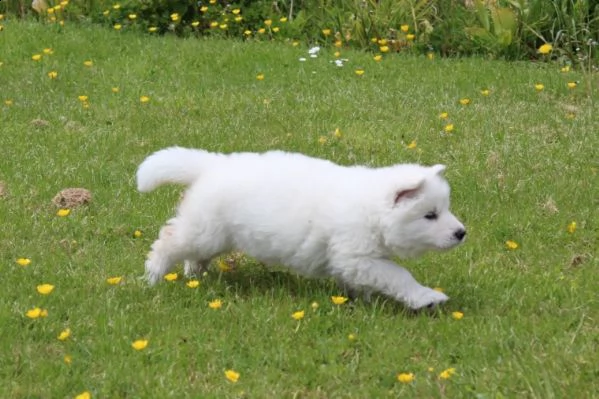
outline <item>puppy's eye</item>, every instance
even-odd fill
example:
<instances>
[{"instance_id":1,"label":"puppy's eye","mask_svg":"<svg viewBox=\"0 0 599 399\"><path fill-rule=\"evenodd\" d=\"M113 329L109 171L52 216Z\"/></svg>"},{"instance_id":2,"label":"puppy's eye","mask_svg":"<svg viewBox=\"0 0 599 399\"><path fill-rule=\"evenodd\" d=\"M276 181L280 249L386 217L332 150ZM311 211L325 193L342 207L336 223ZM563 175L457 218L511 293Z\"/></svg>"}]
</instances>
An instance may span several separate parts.
<instances>
[{"instance_id":1,"label":"puppy's eye","mask_svg":"<svg viewBox=\"0 0 599 399\"><path fill-rule=\"evenodd\" d=\"M425 215L425 218L428 220L436 220L438 217L437 213L435 211L431 211Z\"/></svg>"}]
</instances>

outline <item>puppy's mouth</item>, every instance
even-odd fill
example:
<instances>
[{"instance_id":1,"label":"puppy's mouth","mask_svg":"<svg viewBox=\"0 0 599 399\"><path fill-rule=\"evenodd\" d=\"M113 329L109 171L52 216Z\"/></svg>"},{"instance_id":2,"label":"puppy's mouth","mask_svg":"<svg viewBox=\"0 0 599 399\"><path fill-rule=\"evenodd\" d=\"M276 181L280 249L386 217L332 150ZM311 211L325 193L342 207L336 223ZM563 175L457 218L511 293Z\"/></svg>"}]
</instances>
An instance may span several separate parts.
<instances>
[{"instance_id":1,"label":"puppy's mouth","mask_svg":"<svg viewBox=\"0 0 599 399\"><path fill-rule=\"evenodd\" d=\"M465 241L465 237L464 237L460 239L453 237L448 240L436 246L436 249L440 251L444 251L449 250L461 244Z\"/></svg>"}]
</instances>

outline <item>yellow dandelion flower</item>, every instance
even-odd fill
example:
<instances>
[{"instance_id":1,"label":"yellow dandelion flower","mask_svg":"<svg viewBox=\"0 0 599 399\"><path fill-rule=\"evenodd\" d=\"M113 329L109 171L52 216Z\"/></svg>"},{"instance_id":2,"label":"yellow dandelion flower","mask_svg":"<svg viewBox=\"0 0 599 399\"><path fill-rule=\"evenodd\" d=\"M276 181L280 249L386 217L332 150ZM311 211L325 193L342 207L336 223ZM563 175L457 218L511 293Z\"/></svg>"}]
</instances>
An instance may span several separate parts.
<instances>
[{"instance_id":1,"label":"yellow dandelion flower","mask_svg":"<svg viewBox=\"0 0 599 399\"><path fill-rule=\"evenodd\" d=\"M13 100L11 99L6 99L4 102L5 105L8 106L12 106L13 104Z\"/></svg>"},{"instance_id":2,"label":"yellow dandelion flower","mask_svg":"<svg viewBox=\"0 0 599 399\"><path fill-rule=\"evenodd\" d=\"M42 317L46 317L48 316L48 312L47 309L41 309L40 315L38 316Z\"/></svg>"},{"instance_id":3,"label":"yellow dandelion flower","mask_svg":"<svg viewBox=\"0 0 599 399\"><path fill-rule=\"evenodd\" d=\"M40 54L35 54L31 57L33 61L40 61L42 59L42 55Z\"/></svg>"},{"instance_id":4,"label":"yellow dandelion flower","mask_svg":"<svg viewBox=\"0 0 599 399\"><path fill-rule=\"evenodd\" d=\"M442 119L446 119L448 118L448 114L447 112L443 112L439 114L439 118Z\"/></svg>"},{"instance_id":5,"label":"yellow dandelion flower","mask_svg":"<svg viewBox=\"0 0 599 399\"><path fill-rule=\"evenodd\" d=\"M79 394L74 398L76 399L91 399L91 393L87 391L86 391Z\"/></svg>"},{"instance_id":6,"label":"yellow dandelion flower","mask_svg":"<svg viewBox=\"0 0 599 399\"><path fill-rule=\"evenodd\" d=\"M120 24L116 24L113 26L114 30L118 30L117 31L122 29L122 25Z\"/></svg>"},{"instance_id":7,"label":"yellow dandelion flower","mask_svg":"<svg viewBox=\"0 0 599 399\"><path fill-rule=\"evenodd\" d=\"M374 61L379 62L382 60L382 55L380 54L378 54L373 57Z\"/></svg>"},{"instance_id":8,"label":"yellow dandelion flower","mask_svg":"<svg viewBox=\"0 0 599 399\"><path fill-rule=\"evenodd\" d=\"M240 14L240 11L242 11L238 8L232 9L232 14L236 15Z\"/></svg>"},{"instance_id":9,"label":"yellow dandelion flower","mask_svg":"<svg viewBox=\"0 0 599 399\"><path fill-rule=\"evenodd\" d=\"M318 309L319 305L318 302L312 302L311 307L313 311L314 309L314 311Z\"/></svg>"},{"instance_id":10,"label":"yellow dandelion flower","mask_svg":"<svg viewBox=\"0 0 599 399\"><path fill-rule=\"evenodd\" d=\"M439 376L440 379L448 379L456 373L456 369L454 368L448 368L440 373Z\"/></svg>"},{"instance_id":11,"label":"yellow dandelion flower","mask_svg":"<svg viewBox=\"0 0 599 399\"><path fill-rule=\"evenodd\" d=\"M552 52L553 48L553 47L551 44L547 43L542 45L538 48L537 52L541 54L548 54Z\"/></svg>"},{"instance_id":12,"label":"yellow dandelion flower","mask_svg":"<svg viewBox=\"0 0 599 399\"><path fill-rule=\"evenodd\" d=\"M297 311L293 313L292 313L291 317L295 320L299 320L298 321L304 318L305 314L306 313L302 310L303 311Z\"/></svg>"},{"instance_id":13,"label":"yellow dandelion flower","mask_svg":"<svg viewBox=\"0 0 599 399\"><path fill-rule=\"evenodd\" d=\"M407 146L408 149L415 149L417 147L417 143L416 140L414 140L410 142Z\"/></svg>"},{"instance_id":14,"label":"yellow dandelion flower","mask_svg":"<svg viewBox=\"0 0 599 399\"><path fill-rule=\"evenodd\" d=\"M379 47L379 49L381 53L385 53L389 52L389 46L385 45L383 45Z\"/></svg>"},{"instance_id":15,"label":"yellow dandelion flower","mask_svg":"<svg viewBox=\"0 0 599 399\"><path fill-rule=\"evenodd\" d=\"M61 331L57 337L58 340L63 341L67 340L70 336L71 334L71 330L68 328L64 329L66 330Z\"/></svg>"},{"instance_id":16,"label":"yellow dandelion flower","mask_svg":"<svg viewBox=\"0 0 599 399\"><path fill-rule=\"evenodd\" d=\"M445 125L443 129L446 133L450 133L454 131L454 124L450 124L452 123Z\"/></svg>"},{"instance_id":17,"label":"yellow dandelion flower","mask_svg":"<svg viewBox=\"0 0 599 399\"><path fill-rule=\"evenodd\" d=\"M576 115L574 114L576 113L568 112L570 113L566 113L565 117L568 119L574 119Z\"/></svg>"},{"instance_id":18,"label":"yellow dandelion flower","mask_svg":"<svg viewBox=\"0 0 599 399\"><path fill-rule=\"evenodd\" d=\"M93 66L93 61L89 60L87 60L83 62L83 65L87 67L89 67Z\"/></svg>"},{"instance_id":19,"label":"yellow dandelion flower","mask_svg":"<svg viewBox=\"0 0 599 399\"><path fill-rule=\"evenodd\" d=\"M333 136L336 138L340 138L342 137L342 133L340 129L338 128L336 128L333 133Z\"/></svg>"},{"instance_id":20,"label":"yellow dandelion flower","mask_svg":"<svg viewBox=\"0 0 599 399\"><path fill-rule=\"evenodd\" d=\"M463 318L464 316L465 315L461 312L459 311L456 311L452 312L452 318L456 320L459 320Z\"/></svg>"},{"instance_id":21,"label":"yellow dandelion flower","mask_svg":"<svg viewBox=\"0 0 599 399\"><path fill-rule=\"evenodd\" d=\"M202 6L200 9L201 12L203 13L207 12L209 8L206 6Z\"/></svg>"},{"instance_id":22,"label":"yellow dandelion flower","mask_svg":"<svg viewBox=\"0 0 599 399\"><path fill-rule=\"evenodd\" d=\"M397 380L402 383L404 384L408 384L413 382L415 378L414 374L412 373L401 373L397 375Z\"/></svg>"},{"instance_id":23,"label":"yellow dandelion flower","mask_svg":"<svg viewBox=\"0 0 599 399\"><path fill-rule=\"evenodd\" d=\"M220 299L216 299L214 300L209 302L208 305L211 309L219 309L221 308L223 303L222 302Z\"/></svg>"},{"instance_id":24,"label":"yellow dandelion flower","mask_svg":"<svg viewBox=\"0 0 599 399\"><path fill-rule=\"evenodd\" d=\"M226 379L234 383L235 383L239 380L240 376L240 373L230 369L224 372Z\"/></svg>"},{"instance_id":25,"label":"yellow dandelion flower","mask_svg":"<svg viewBox=\"0 0 599 399\"><path fill-rule=\"evenodd\" d=\"M52 48L44 48L43 51L44 54L48 55L52 55L54 52Z\"/></svg>"},{"instance_id":26,"label":"yellow dandelion flower","mask_svg":"<svg viewBox=\"0 0 599 399\"><path fill-rule=\"evenodd\" d=\"M292 46L294 47L298 47L300 44L300 42L295 40L292 42Z\"/></svg>"},{"instance_id":27,"label":"yellow dandelion flower","mask_svg":"<svg viewBox=\"0 0 599 399\"><path fill-rule=\"evenodd\" d=\"M199 26L199 21L193 21L191 24L192 28L193 26L194 28Z\"/></svg>"},{"instance_id":28,"label":"yellow dandelion flower","mask_svg":"<svg viewBox=\"0 0 599 399\"><path fill-rule=\"evenodd\" d=\"M174 281L178 279L178 274L176 273L169 273L165 275L164 278L167 281Z\"/></svg>"},{"instance_id":29,"label":"yellow dandelion flower","mask_svg":"<svg viewBox=\"0 0 599 399\"><path fill-rule=\"evenodd\" d=\"M49 73L47 74L50 79L56 79L58 75L58 72L56 71L49 71L51 72L47 72Z\"/></svg>"},{"instance_id":30,"label":"yellow dandelion flower","mask_svg":"<svg viewBox=\"0 0 599 399\"><path fill-rule=\"evenodd\" d=\"M351 333L348 336L348 340L350 341L354 341L358 338L357 337L355 334Z\"/></svg>"},{"instance_id":31,"label":"yellow dandelion flower","mask_svg":"<svg viewBox=\"0 0 599 399\"><path fill-rule=\"evenodd\" d=\"M42 294L43 295L47 295L51 293L54 290L55 286L50 284L41 284L36 287L38 293Z\"/></svg>"},{"instance_id":32,"label":"yellow dandelion flower","mask_svg":"<svg viewBox=\"0 0 599 399\"><path fill-rule=\"evenodd\" d=\"M232 271L232 269L231 265L227 262L221 259L217 262L217 266L221 272L228 272Z\"/></svg>"},{"instance_id":33,"label":"yellow dandelion flower","mask_svg":"<svg viewBox=\"0 0 599 399\"><path fill-rule=\"evenodd\" d=\"M153 26L151 27L149 27L148 30L150 33L153 33L157 31L158 29L157 27Z\"/></svg>"},{"instance_id":34,"label":"yellow dandelion flower","mask_svg":"<svg viewBox=\"0 0 599 399\"><path fill-rule=\"evenodd\" d=\"M106 282L110 285L116 285L120 284L123 278L122 276L114 276L116 277L111 277L106 279Z\"/></svg>"},{"instance_id":35,"label":"yellow dandelion flower","mask_svg":"<svg viewBox=\"0 0 599 399\"><path fill-rule=\"evenodd\" d=\"M573 89L577 87L577 82L569 82L568 81L567 86L569 89Z\"/></svg>"},{"instance_id":36,"label":"yellow dandelion flower","mask_svg":"<svg viewBox=\"0 0 599 399\"><path fill-rule=\"evenodd\" d=\"M105 16L108 16L110 14L110 10L105 10L101 13Z\"/></svg>"},{"instance_id":37,"label":"yellow dandelion flower","mask_svg":"<svg viewBox=\"0 0 599 399\"><path fill-rule=\"evenodd\" d=\"M78 98L79 101L84 102L88 101L88 96L86 95L79 95Z\"/></svg>"},{"instance_id":38,"label":"yellow dandelion flower","mask_svg":"<svg viewBox=\"0 0 599 399\"><path fill-rule=\"evenodd\" d=\"M137 15L133 13L131 14L129 14L128 17L130 20L135 20L137 17Z\"/></svg>"},{"instance_id":39,"label":"yellow dandelion flower","mask_svg":"<svg viewBox=\"0 0 599 399\"><path fill-rule=\"evenodd\" d=\"M264 74L262 73L260 73L256 75L256 79L260 81L264 80Z\"/></svg>"},{"instance_id":40,"label":"yellow dandelion flower","mask_svg":"<svg viewBox=\"0 0 599 399\"><path fill-rule=\"evenodd\" d=\"M113 5L112 8L116 10L120 9L120 7L121 7L119 3L117 3Z\"/></svg>"},{"instance_id":41,"label":"yellow dandelion flower","mask_svg":"<svg viewBox=\"0 0 599 399\"><path fill-rule=\"evenodd\" d=\"M381 46L384 46L388 44L388 43L387 39L382 38L384 39L380 39L376 42Z\"/></svg>"},{"instance_id":42,"label":"yellow dandelion flower","mask_svg":"<svg viewBox=\"0 0 599 399\"><path fill-rule=\"evenodd\" d=\"M365 72L364 69L360 68L354 71L357 76L361 76L364 75Z\"/></svg>"},{"instance_id":43,"label":"yellow dandelion flower","mask_svg":"<svg viewBox=\"0 0 599 399\"><path fill-rule=\"evenodd\" d=\"M278 20L282 23L284 23L288 21L288 18L286 17L282 17Z\"/></svg>"},{"instance_id":44,"label":"yellow dandelion flower","mask_svg":"<svg viewBox=\"0 0 599 399\"><path fill-rule=\"evenodd\" d=\"M520 245L516 242L512 240L509 240L505 242L505 244L506 248L510 250L514 250L518 248L519 246Z\"/></svg>"},{"instance_id":45,"label":"yellow dandelion flower","mask_svg":"<svg viewBox=\"0 0 599 399\"><path fill-rule=\"evenodd\" d=\"M142 339L138 339L131 344L132 348L139 351L145 349L148 345L149 341L147 340Z\"/></svg>"},{"instance_id":46,"label":"yellow dandelion flower","mask_svg":"<svg viewBox=\"0 0 599 399\"><path fill-rule=\"evenodd\" d=\"M341 48L343 46L343 42L341 40L337 40L334 42L334 46L337 48Z\"/></svg>"},{"instance_id":47,"label":"yellow dandelion flower","mask_svg":"<svg viewBox=\"0 0 599 399\"><path fill-rule=\"evenodd\" d=\"M35 319L41 317L42 313L42 309L38 307L36 307L27 311L25 314L28 318Z\"/></svg>"},{"instance_id":48,"label":"yellow dandelion flower","mask_svg":"<svg viewBox=\"0 0 599 399\"><path fill-rule=\"evenodd\" d=\"M576 231L577 225L578 224L574 221L572 221L569 225L568 223L567 229L568 233L572 234Z\"/></svg>"},{"instance_id":49,"label":"yellow dandelion flower","mask_svg":"<svg viewBox=\"0 0 599 399\"><path fill-rule=\"evenodd\" d=\"M433 60L435 55L433 54L435 53L429 52L428 51L427 55L426 55L429 60Z\"/></svg>"},{"instance_id":50,"label":"yellow dandelion flower","mask_svg":"<svg viewBox=\"0 0 599 399\"><path fill-rule=\"evenodd\" d=\"M140 102L143 103L147 103L151 100L150 99L148 96L142 95L144 96L140 96Z\"/></svg>"},{"instance_id":51,"label":"yellow dandelion flower","mask_svg":"<svg viewBox=\"0 0 599 399\"><path fill-rule=\"evenodd\" d=\"M490 90L488 89L483 89L480 91L481 95L485 96L489 96L490 92Z\"/></svg>"},{"instance_id":52,"label":"yellow dandelion flower","mask_svg":"<svg viewBox=\"0 0 599 399\"><path fill-rule=\"evenodd\" d=\"M270 19L268 19L264 21L264 25L268 27L270 27L272 24L272 20Z\"/></svg>"},{"instance_id":53,"label":"yellow dandelion flower","mask_svg":"<svg viewBox=\"0 0 599 399\"><path fill-rule=\"evenodd\" d=\"M379 39L375 37L373 37L370 39L372 43L377 43Z\"/></svg>"},{"instance_id":54,"label":"yellow dandelion flower","mask_svg":"<svg viewBox=\"0 0 599 399\"><path fill-rule=\"evenodd\" d=\"M213 22L210 22L210 28L214 28L218 27L219 23L215 21L211 21Z\"/></svg>"},{"instance_id":55,"label":"yellow dandelion flower","mask_svg":"<svg viewBox=\"0 0 599 399\"><path fill-rule=\"evenodd\" d=\"M569 72L570 71L570 67L571 66L567 65L565 66L561 68L560 67L560 72L565 73Z\"/></svg>"},{"instance_id":56,"label":"yellow dandelion flower","mask_svg":"<svg viewBox=\"0 0 599 399\"><path fill-rule=\"evenodd\" d=\"M134 238L140 238L142 236L142 232L139 230L135 230L133 234Z\"/></svg>"},{"instance_id":57,"label":"yellow dandelion flower","mask_svg":"<svg viewBox=\"0 0 599 399\"><path fill-rule=\"evenodd\" d=\"M429 367L428 366L427 371L432 373L432 371L433 373L435 369L433 367Z\"/></svg>"},{"instance_id":58,"label":"yellow dandelion flower","mask_svg":"<svg viewBox=\"0 0 599 399\"><path fill-rule=\"evenodd\" d=\"M471 102L472 101L468 98L463 98L459 100L459 103L462 105L469 105Z\"/></svg>"},{"instance_id":59,"label":"yellow dandelion flower","mask_svg":"<svg viewBox=\"0 0 599 399\"><path fill-rule=\"evenodd\" d=\"M227 29L228 25L226 24L221 24L219 25L220 29L225 30Z\"/></svg>"},{"instance_id":60,"label":"yellow dandelion flower","mask_svg":"<svg viewBox=\"0 0 599 399\"><path fill-rule=\"evenodd\" d=\"M339 51L335 51L334 55L337 59L338 58L341 56L341 52Z\"/></svg>"},{"instance_id":61,"label":"yellow dandelion flower","mask_svg":"<svg viewBox=\"0 0 599 399\"><path fill-rule=\"evenodd\" d=\"M320 136L318 139L318 143L322 145L326 144L327 142L328 141L326 136Z\"/></svg>"},{"instance_id":62,"label":"yellow dandelion flower","mask_svg":"<svg viewBox=\"0 0 599 399\"><path fill-rule=\"evenodd\" d=\"M190 288L195 288L199 287L200 283L198 280L191 280L186 283L186 285Z\"/></svg>"},{"instance_id":63,"label":"yellow dandelion flower","mask_svg":"<svg viewBox=\"0 0 599 399\"><path fill-rule=\"evenodd\" d=\"M59 209L57 212L57 216L61 217L65 217L69 215L70 213L70 209Z\"/></svg>"},{"instance_id":64,"label":"yellow dandelion flower","mask_svg":"<svg viewBox=\"0 0 599 399\"><path fill-rule=\"evenodd\" d=\"M266 30L264 29L266 28L259 28L257 31L257 33L262 34L264 34Z\"/></svg>"},{"instance_id":65,"label":"yellow dandelion flower","mask_svg":"<svg viewBox=\"0 0 599 399\"><path fill-rule=\"evenodd\" d=\"M400 26L400 30L404 33L407 33L409 30L409 25L405 24L403 24Z\"/></svg>"},{"instance_id":66,"label":"yellow dandelion flower","mask_svg":"<svg viewBox=\"0 0 599 399\"><path fill-rule=\"evenodd\" d=\"M243 19L243 17L241 16L236 16L234 19L235 22L241 22ZM279 28L277 27L272 29L274 30L272 31L278 32L279 30Z\"/></svg>"},{"instance_id":67,"label":"yellow dandelion flower","mask_svg":"<svg viewBox=\"0 0 599 399\"><path fill-rule=\"evenodd\" d=\"M331 300L333 304L337 305L341 305L347 302L348 300L348 298L343 296L331 296Z\"/></svg>"},{"instance_id":68,"label":"yellow dandelion flower","mask_svg":"<svg viewBox=\"0 0 599 399\"><path fill-rule=\"evenodd\" d=\"M242 33L246 36L249 36L253 33L249 30L246 30Z\"/></svg>"},{"instance_id":69,"label":"yellow dandelion flower","mask_svg":"<svg viewBox=\"0 0 599 399\"><path fill-rule=\"evenodd\" d=\"M328 36L331 35L331 29L325 28L326 29L322 29L322 33L324 36Z\"/></svg>"},{"instance_id":70,"label":"yellow dandelion flower","mask_svg":"<svg viewBox=\"0 0 599 399\"><path fill-rule=\"evenodd\" d=\"M66 0L62 1L60 3L61 6L65 7L70 3Z\"/></svg>"},{"instance_id":71,"label":"yellow dandelion flower","mask_svg":"<svg viewBox=\"0 0 599 399\"><path fill-rule=\"evenodd\" d=\"M179 21L180 17L178 13L172 13L170 16L171 20L174 22L175 22Z\"/></svg>"},{"instance_id":72,"label":"yellow dandelion flower","mask_svg":"<svg viewBox=\"0 0 599 399\"><path fill-rule=\"evenodd\" d=\"M406 38L409 41L413 41L415 39L415 35L413 34L408 34L407 33Z\"/></svg>"},{"instance_id":73,"label":"yellow dandelion flower","mask_svg":"<svg viewBox=\"0 0 599 399\"><path fill-rule=\"evenodd\" d=\"M540 83L536 83L534 87L535 87L535 90L540 91L544 90L544 85Z\"/></svg>"},{"instance_id":74,"label":"yellow dandelion flower","mask_svg":"<svg viewBox=\"0 0 599 399\"><path fill-rule=\"evenodd\" d=\"M16 261L16 263L23 267L28 266L31 262L32 261L28 258L18 258Z\"/></svg>"},{"instance_id":75,"label":"yellow dandelion flower","mask_svg":"<svg viewBox=\"0 0 599 399\"><path fill-rule=\"evenodd\" d=\"M71 356L67 354L63 357L63 361L68 365L70 365L72 362L72 356Z\"/></svg>"}]
</instances>

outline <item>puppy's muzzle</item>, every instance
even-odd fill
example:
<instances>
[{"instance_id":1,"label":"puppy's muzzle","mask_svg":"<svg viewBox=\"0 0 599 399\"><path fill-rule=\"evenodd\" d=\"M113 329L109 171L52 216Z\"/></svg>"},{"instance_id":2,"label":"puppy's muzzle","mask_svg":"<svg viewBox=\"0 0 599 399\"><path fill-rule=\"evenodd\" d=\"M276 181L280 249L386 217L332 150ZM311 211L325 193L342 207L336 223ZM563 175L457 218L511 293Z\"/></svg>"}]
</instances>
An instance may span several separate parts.
<instances>
[{"instance_id":1,"label":"puppy's muzzle","mask_svg":"<svg viewBox=\"0 0 599 399\"><path fill-rule=\"evenodd\" d=\"M464 239L466 235L466 230L462 228L460 228L455 231L453 235L456 240L460 241L464 240Z\"/></svg>"}]
</instances>

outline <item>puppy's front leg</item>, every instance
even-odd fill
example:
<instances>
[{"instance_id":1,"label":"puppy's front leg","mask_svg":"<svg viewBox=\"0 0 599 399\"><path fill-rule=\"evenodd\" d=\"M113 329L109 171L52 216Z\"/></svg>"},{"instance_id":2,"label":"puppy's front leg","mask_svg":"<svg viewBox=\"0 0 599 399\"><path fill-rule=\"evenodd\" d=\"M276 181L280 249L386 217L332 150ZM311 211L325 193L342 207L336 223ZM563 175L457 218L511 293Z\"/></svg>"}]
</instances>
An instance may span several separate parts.
<instances>
[{"instance_id":1,"label":"puppy's front leg","mask_svg":"<svg viewBox=\"0 0 599 399\"><path fill-rule=\"evenodd\" d=\"M338 277L349 285L365 290L370 289L391 297L405 304L412 309L417 309L434 306L446 302L449 298L444 294L424 286L417 282L408 270L391 261L383 259L362 259L352 262L345 262L343 268L334 270L334 273L340 273Z\"/></svg>"}]
</instances>

